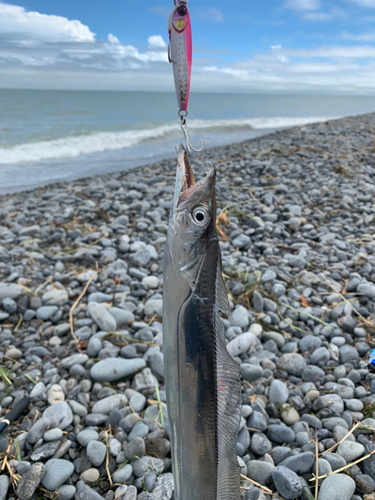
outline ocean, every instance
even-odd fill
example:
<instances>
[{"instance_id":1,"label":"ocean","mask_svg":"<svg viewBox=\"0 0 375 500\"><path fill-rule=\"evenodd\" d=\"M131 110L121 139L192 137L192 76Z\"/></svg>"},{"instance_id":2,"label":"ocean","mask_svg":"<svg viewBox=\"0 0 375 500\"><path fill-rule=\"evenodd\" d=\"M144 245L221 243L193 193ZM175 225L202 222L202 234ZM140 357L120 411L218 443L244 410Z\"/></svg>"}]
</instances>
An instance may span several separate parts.
<instances>
[{"instance_id":1,"label":"ocean","mask_svg":"<svg viewBox=\"0 0 375 500\"><path fill-rule=\"evenodd\" d=\"M98 174L128 169L175 155L175 147L183 138L179 125L175 93L137 92L15 90L0 90L0 194L29 189L56 181L66 181ZM319 121L375 111L375 97L246 94L192 93L190 97L188 123L190 142L197 147L201 137L205 149L236 142L259 136L274 130Z\"/></svg>"}]
</instances>

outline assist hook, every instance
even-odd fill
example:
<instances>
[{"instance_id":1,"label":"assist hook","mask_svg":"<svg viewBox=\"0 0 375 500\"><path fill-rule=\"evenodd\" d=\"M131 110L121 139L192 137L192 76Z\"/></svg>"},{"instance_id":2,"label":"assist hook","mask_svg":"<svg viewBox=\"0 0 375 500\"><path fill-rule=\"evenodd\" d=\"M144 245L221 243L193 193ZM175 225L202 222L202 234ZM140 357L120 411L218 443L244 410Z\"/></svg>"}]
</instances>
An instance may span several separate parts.
<instances>
[{"instance_id":1,"label":"assist hook","mask_svg":"<svg viewBox=\"0 0 375 500\"><path fill-rule=\"evenodd\" d=\"M180 112L179 114L181 121L180 127L183 132L185 138L186 146L186 150L190 155L192 151L197 152L198 152L202 151L203 147L203 143L201 139L199 139L200 141L200 148L197 149L192 146L189 139L188 134L186 122L186 119L187 113L183 116Z\"/></svg>"}]
</instances>

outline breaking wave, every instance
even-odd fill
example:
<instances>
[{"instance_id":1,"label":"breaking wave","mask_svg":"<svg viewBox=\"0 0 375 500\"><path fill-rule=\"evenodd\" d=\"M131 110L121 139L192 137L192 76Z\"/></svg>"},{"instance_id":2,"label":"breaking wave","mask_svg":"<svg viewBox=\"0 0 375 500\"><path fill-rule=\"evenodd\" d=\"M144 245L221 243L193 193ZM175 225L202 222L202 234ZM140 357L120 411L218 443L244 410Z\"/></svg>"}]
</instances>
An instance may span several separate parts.
<instances>
[{"instance_id":1,"label":"breaking wave","mask_svg":"<svg viewBox=\"0 0 375 500\"><path fill-rule=\"evenodd\" d=\"M166 140L174 140L180 132L179 123L155 126L154 128L113 132L95 132L86 135L68 136L55 139L19 144L8 148L4 147L0 148L0 164L14 164L28 162L36 162L46 160L62 158L71 158L83 155L127 148L149 141L162 139ZM233 132L237 130L256 129L268 129L283 128L324 121L333 117L266 117L262 118L206 120L189 120L188 127L195 132L203 134Z\"/></svg>"}]
</instances>

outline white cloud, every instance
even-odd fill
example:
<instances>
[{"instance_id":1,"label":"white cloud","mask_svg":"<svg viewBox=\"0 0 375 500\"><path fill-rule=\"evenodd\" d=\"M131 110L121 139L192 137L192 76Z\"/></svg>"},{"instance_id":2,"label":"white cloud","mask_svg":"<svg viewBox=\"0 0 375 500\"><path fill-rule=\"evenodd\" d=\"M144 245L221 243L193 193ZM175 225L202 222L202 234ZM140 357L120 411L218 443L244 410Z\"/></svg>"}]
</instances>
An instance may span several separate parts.
<instances>
[{"instance_id":1,"label":"white cloud","mask_svg":"<svg viewBox=\"0 0 375 500\"><path fill-rule=\"evenodd\" d=\"M289 62L289 59L284 55L280 54L279 53L276 57L279 62L280 60L280 62L285 64Z\"/></svg>"},{"instance_id":2,"label":"white cloud","mask_svg":"<svg viewBox=\"0 0 375 500\"><path fill-rule=\"evenodd\" d=\"M371 31L373 32L366 32L359 34L355 34L348 32L343 32L341 36L342 39L346 40L355 41L370 42L375 40L375 31Z\"/></svg>"},{"instance_id":3,"label":"white cloud","mask_svg":"<svg viewBox=\"0 0 375 500\"><path fill-rule=\"evenodd\" d=\"M125 45L112 33L108 34L107 41L97 40L89 28L76 19L72 21L60 16L47 15L36 12L28 12L22 7L6 4L0 2L0 80L6 68L29 67L53 71L64 70L73 73L82 70L88 71L92 69L98 71L121 71L131 69L136 70L154 64L167 63L166 45L161 36L154 35L149 38L149 49L143 52L131 45Z\"/></svg>"},{"instance_id":4,"label":"white cloud","mask_svg":"<svg viewBox=\"0 0 375 500\"><path fill-rule=\"evenodd\" d=\"M317 22L322 21L328 21L332 19L332 14L328 13L320 12L310 12L303 15L302 18L305 20Z\"/></svg>"},{"instance_id":5,"label":"white cloud","mask_svg":"<svg viewBox=\"0 0 375 500\"><path fill-rule=\"evenodd\" d=\"M279 45L275 45L271 46L271 48L274 52L275 50L275 56L277 60L283 63L288 63L289 61L289 59L284 55L279 52L282 48L282 46L280 43Z\"/></svg>"},{"instance_id":6,"label":"white cloud","mask_svg":"<svg viewBox=\"0 0 375 500\"><path fill-rule=\"evenodd\" d=\"M153 48L166 48L167 46L166 42L164 41L162 36L158 35L153 35L155 36L150 36L148 39L149 46Z\"/></svg>"},{"instance_id":7,"label":"white cloud","mask_svg":"<svg viewBox=\"0 0 375 500\"><path fill-rule=\"evenodd\" d=\"M223 15L221 11L219 9L211 7L208 7L204 9L198 9L196 12L198 17L202 20L204 20L213 23L219 23L223 22Z\"/></svg>"},{"instance_id":8,"label":"white cloud","mask_svg":"<svg viewBox=\"0 0 375 500\"><path fill-rule=\"evenodd\" d=\"M6 37L11 40L16 41L21 41L25 40L31 43L43 42L47 40L50 42L94 42L95 38L95 34L90 31L89 27L76 20L70 20L64 17L52 15L39 14L39 12L27 11L22 6L11 5L0 2L0 35L2 39Z\"/></svg>"},{"instance_id":9,"label":"white cloud","mask_svg":"<svg viewBox=\"0 0 375 500\"><path fill-rule=\"evenodd\" d=\"M356 45L354 46L325 46L315 49L307 49L285 50L286 55L290 57L307 58L316 58L347 59L364 59L375 58L375 47L369 46L362 46Z\"/></svg>"},{"instance_id":10,"label":"white cloud","mask_svg":"<svg viewBox=\"0 0 375 500\"><path fill-rule=\"evenodd\" d=\"M294 9L294 10L298 11L302 19L308 21L319 22L323 21L328 21L334 18L343 18L347 16L346 12L342 9L338 7L332 7L326 12L320 11L321 4L320 0L286 0L284 4L284 8ZM370 0L363 0L366 1L372 1Z\"/></svg>"},{"instance_id":11,"label":"white cloud","mask_svg":"<svg viewBox=\"0 0 375 500\"><path fill-rule=\"evenodd\" d=\"M165 18L169 18L170 14L172 10L172 7L163 6L159 5L160 6L156 6L149 8L150 12L156 13L158 15Z\"/></svg>"},{"instance_id":12,"label":"white cloud","mask_svg":"<svg viewBox=\"0 0 375 500\"><path fill-rule=\"evenodd\" d=\"M173 90L173 80L170 66L167 62L166 43L160 35L151 35L148 39L148 48L144 50L121 41L111 32L105 40L97 40L88 27L79 22L60 17L26 12L23 8L0 3L0 87L52 88L134 90ZM312 49L290 49L280 44L273 45L264 52L257 52L250 59L231 63L225 63L218 52L196 49L201 57L194 58L194 91L221 91L316 92L356 94L366 93L375 94L375 45L365 44L374 40L372 32L357 35L345 32L341 36L347 41L345 45L318 46ZM319 2L313 0L289 1L289 6L296 9L300 16L321 14ZM8 31L4 32L4 18L6 18ZM338 11L333 14L332 7L328 14L339 16Z\"/></svg>"},{"instance_id":13,"label":"white cloud","mask_svg":"<svg viewBox=\"0 0 375 500\"><path fill-rule=\"evenodd\" d=\"M120 71L130 67L134 69L140 68L146 64L160 62L168 62L167 52L158 50L149 50L145 52L140 52L135 46L122 44L116 36L108 34L108 43L102 42L96 42L95 46L90 46L67 48L61 50L57 57L57 62L67 61L70 59L75 60L77 66L83 66L87 68L108 69L112 69ZM82 64L78 63L83 60Z\"/></svg>"},{"instance_id":14,"label":"white cloud","mask_svg":"<svg viewBox=\"0 0 375 500\"><path fill-rule=\"evenodd\" d=\"M354 3L362 7L369 8L375 8L375 0L350 0Z\"/></svg>"},{"instance_id":15,"label":"white cloud","mask_svg":"<svg viewBox=\"0 0 375 500\"><path fill-rule=\"evenodd\" d=\"M119 44L120 42L118 38L114 35L110 33L107 38L109 43L114 44Z\"/></svg>"},{"instance_id":16,"label":"white cloud","mask_svg":"<svg viewBox=\"0 0 375 500\"><path fill-rule=\"evenodd\" d=\"M305 11L318 10L320 7L320 1L318 0L286 0L285 4L284 2L284 7L287 8L301 11Z\"/></svg>"}]
</instances>

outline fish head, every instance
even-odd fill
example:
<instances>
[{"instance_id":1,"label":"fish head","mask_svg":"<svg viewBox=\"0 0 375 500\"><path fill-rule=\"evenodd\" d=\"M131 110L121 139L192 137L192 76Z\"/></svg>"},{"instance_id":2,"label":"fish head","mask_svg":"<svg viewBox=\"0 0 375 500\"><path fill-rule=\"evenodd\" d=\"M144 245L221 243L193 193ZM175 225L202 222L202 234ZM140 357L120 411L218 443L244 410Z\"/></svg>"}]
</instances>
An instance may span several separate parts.
<instances>
[{"instance_id":1,"label":"fish head","mask_svg":"<svg viewBox=\"0 0 375 500\"><path fill-rule=\"evenodd\" d=\"M168 240L169 250L175 271L181 272L187 278L192 281L208 249L213 242L217 243L216 220L216 201L215 190L216 170L213 164L209 166L205 178L196 183L186 150L180 145L178 156L174 197L172 204L168 232Z\"/></svg>"}]
</instances>

